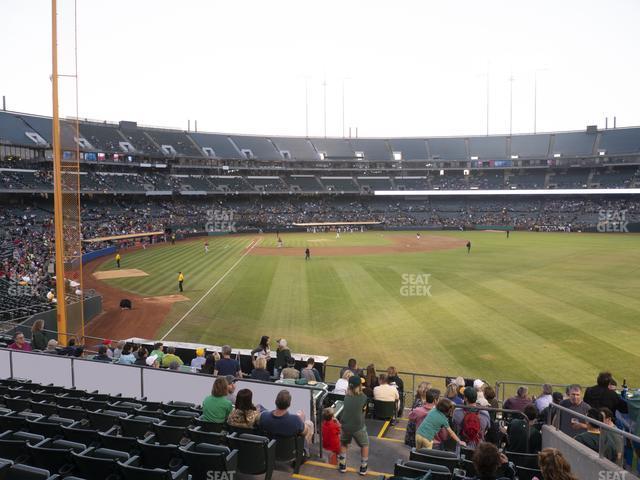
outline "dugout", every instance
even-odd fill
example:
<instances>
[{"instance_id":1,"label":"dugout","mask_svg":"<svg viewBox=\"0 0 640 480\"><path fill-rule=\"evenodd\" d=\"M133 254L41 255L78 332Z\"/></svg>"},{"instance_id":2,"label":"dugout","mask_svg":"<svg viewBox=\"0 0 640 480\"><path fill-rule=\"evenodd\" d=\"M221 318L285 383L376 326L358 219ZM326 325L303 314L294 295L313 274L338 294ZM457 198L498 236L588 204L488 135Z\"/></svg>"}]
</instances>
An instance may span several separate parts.
<instances>
[{"instance_id":1,"label":"dugout","mask_svg":"<svg viewBox=\"0 0 640 480\"><path fill-rule=\"evenodd\" d=\"M182 342L162 341L164 347L174 347L178 356L182 359L185 365L190 365L191 360L196 357L196 349L201 348L205 348L205 356L210 353L216 352L220 354L222 350L222 346L211 345ZM326 365L329 357L310 354L292 352L292 356L296 361L295 366L298 370L306 366L308 358L314 358L315 362L315 367L319 372L322 378L325 379ZM231 357L239 360L243 374L249 375L253 368L251 356L251 349L233 349ZM127 342L142 345L150 351L153 350L153 345L159 340L152 340L134 337L124 340ZM267 370L273 372L276 356L276 352L272 350L270 361L268 359Z\"/></svg>"}]
</instances>

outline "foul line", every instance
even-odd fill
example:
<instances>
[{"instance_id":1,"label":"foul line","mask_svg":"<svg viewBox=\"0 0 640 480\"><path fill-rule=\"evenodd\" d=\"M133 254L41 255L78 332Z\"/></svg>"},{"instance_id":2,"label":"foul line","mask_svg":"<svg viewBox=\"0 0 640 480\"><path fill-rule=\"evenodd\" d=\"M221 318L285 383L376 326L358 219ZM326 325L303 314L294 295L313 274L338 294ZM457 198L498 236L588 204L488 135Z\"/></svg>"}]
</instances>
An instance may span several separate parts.
<instances>
[{"instance_id":1,"label":"foul line","mask_svg":"<svg viewBox=\"0 0 640 480\"><path fill-rule=\"evenodd\" d=\"M259 242L259 239L254 239L249 245L246 249L245 253L224 273L196 303L174 324L160 340L161 341L165 341L168 336L204 299L210 294L238 264L244 259Z\"/></svg>"}]
</instances>

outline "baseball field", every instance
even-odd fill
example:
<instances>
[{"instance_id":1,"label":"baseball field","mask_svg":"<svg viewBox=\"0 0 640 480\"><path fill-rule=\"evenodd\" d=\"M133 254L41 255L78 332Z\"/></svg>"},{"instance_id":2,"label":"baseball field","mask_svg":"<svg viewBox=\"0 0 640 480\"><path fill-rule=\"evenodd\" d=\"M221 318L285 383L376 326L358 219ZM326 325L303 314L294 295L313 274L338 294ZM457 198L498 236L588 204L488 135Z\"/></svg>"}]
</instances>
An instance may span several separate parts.
<instances>
[{"instance_id":1,"label":"baseball field","mask_svg":"<svg viewBox=\"0 0 640 480\"><path fill-rule=\"evenodd\" d=\"M623 378L633 385L640 385L640 252L637 234L512 233L508 240L504 232L423 232L419 240L414 232L368 232L364 233L322 234L301 233L281 235L284 246L278 247L275 234L208 236L209 252L205 253L203 238L124 253L121 268L137 272L134 276L111 274L100 280L112 293L122 289L142 303L167 305L146 324L147 337L247 348L255 347L261 335L287 339L292 351L328 355L332 364L342 364L353 355L362 366L372 362L380 369L392 364L402 371L477 376L487 379L593 383L598 371L609 368L621 384ZM101 272L116 270L115 259L109 258L96 268ZM185 275L184 292L178 292L178 271ZM310 248L311 260L304 260L304 249ZM471 241L471 251L467 254L466 242Z\"/></svg>"}]
</instances>

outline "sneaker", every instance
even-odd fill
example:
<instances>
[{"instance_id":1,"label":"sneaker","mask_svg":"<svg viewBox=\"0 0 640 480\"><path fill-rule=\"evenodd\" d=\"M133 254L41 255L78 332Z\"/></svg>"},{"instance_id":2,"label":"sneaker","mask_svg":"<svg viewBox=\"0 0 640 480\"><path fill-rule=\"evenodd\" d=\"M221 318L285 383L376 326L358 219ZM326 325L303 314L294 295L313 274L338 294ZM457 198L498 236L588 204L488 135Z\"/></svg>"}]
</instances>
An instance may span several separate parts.
<instances>
[{"instance_id":1,"label":"sneaker","mask_svg":"<svg viewBox=\"0 0 640 480\"><path fill-rule=\"evenodd\" d=\"M347 467L346 463L339 463L339 472L342 473L346 473L347 471Z\"/></svg>"},{"instance_id":2,"label":"sneaker","mask_svg":"<svg viewBox=\"0 0 640 480\"><path fill-rule=\"evenodd\" d=\"M359 474L363 476L367 474L368 468L368 464L366 465L361 465L359 470Z\"/></svg>"}]
</instances>

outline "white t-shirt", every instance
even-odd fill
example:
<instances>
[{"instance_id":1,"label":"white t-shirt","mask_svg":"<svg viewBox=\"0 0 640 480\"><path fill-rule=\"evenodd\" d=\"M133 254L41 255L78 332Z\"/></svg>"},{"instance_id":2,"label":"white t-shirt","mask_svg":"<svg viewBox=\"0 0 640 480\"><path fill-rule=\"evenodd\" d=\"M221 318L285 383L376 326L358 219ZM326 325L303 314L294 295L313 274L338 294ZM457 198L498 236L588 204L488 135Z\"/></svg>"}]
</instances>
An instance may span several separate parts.
<instances>
[{"instance_id":1,"label":"white t-shirt","mask_svg":"<svg viewBox=\"0 0 640 480\"><path fill-rule=\"evenodd\" d=\"M346 394L348 387L348 380L340 378L337 382L336 381L335 387L332 393L339 394Z\"/></svg>"},{"instance_id":2,"label":"white t-shirt","mask_svg":"<svg viewBox=\"0 0 640 480\"><path fill-rule=\"evenodd\" d=\"M396 387L388 384L383 384L374 388L373 391L374 399L381 401L395 401L399 400L399 395L398 391Z\"/></svg>"},{"instance_id":3,"label":"white t-shirt","mask_svg":"<svg viewBox=\"0 0 640 480\"><path fill-rule=\"evenodd\" d=\"M536 399L535 403L536 409L537 407L538 412L540 412L550 405L552 403L552 399L553 399L552 395L543 395Z\"/></svg>"}]
</instances>

